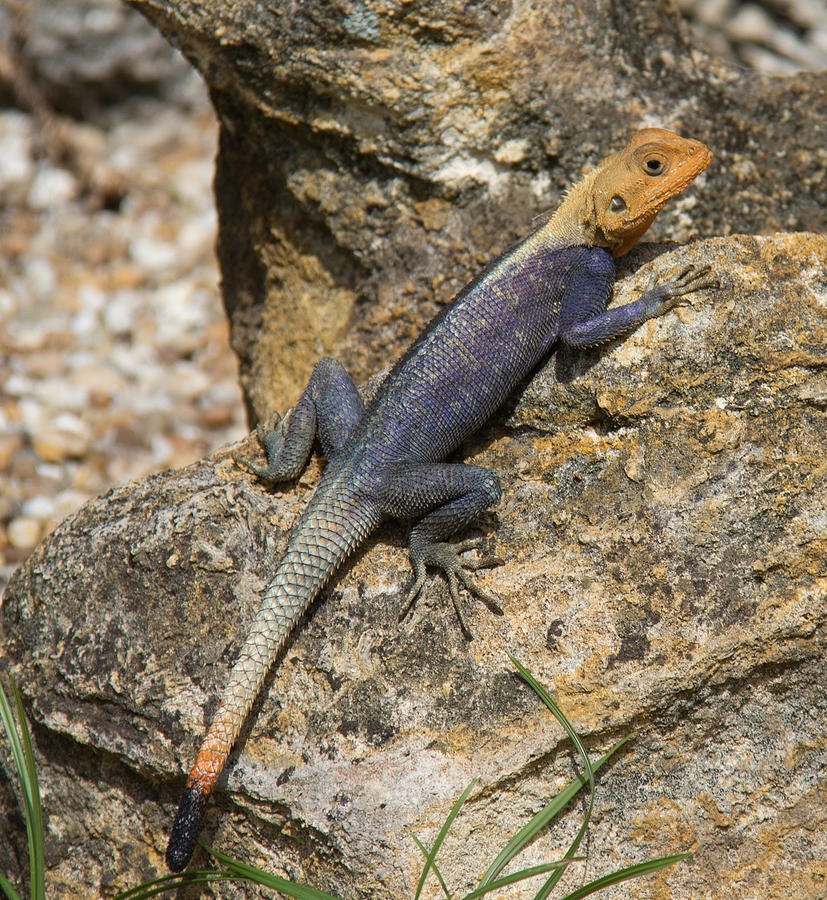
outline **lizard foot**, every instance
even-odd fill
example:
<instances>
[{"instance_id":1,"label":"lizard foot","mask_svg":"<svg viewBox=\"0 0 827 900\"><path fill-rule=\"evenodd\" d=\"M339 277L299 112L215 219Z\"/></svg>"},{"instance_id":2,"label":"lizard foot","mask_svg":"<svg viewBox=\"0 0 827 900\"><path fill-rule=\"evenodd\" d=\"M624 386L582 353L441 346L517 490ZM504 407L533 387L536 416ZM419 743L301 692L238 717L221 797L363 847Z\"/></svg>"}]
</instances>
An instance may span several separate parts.
<instances>
[{"instance_id":1,"label":"lizard foot","mask_svg":"<svg viewBox=\"0 0 827 900\"><path fill-rule=\"evenodd\" d=\"M403 604L397 622L403 621L412 608L425 582L427 566L439 568L446 577L453 606L462 632L467 639L473 639L473 634L466 622L458 589L460 582L468 592L479 599L496 615L503 615L503 611L494 595L483 589L469 573L481 569L501 565L504 559L496 556L489 556L478 559L464 559L459 555L466 551L481 548L482 541L478 539L470 539L459 543L437 542L418 549L412 556L415 580Z\"/></svg>"},{"instance_id":2,"label":"lizard foot","mask_svg":"<svg viewBox=\"0 0 827 900\"><path fill-rule=\"evenodd\" d=\"M273 483L289 480L289 475L285 474L278 464L280 454L284 443L290 416L290 410L282 417L279 412L274 412L266 423L260 423L256 429L256 435L266 452L268 461L266 466L259 465L251 460L234 453L232 457L235 462L263 480Z\"/></svg>"},{"instance_id":3,"label":"lizard foot","mask_svg":"<svg viewBox=\"0 0 827 900\"><path fill-rule=\"evenodd\" d=\"M665 281L658 283L657 276L653 274L650 278L645 293L656 292L661 295L660 308L655 315L660 315L675 307L685 295L701 290L710 290L720 288L720 283L712 267L708 265L698 266L691 264L687 264L680 269L677 274Z\"/></svg>"}]
</instances>

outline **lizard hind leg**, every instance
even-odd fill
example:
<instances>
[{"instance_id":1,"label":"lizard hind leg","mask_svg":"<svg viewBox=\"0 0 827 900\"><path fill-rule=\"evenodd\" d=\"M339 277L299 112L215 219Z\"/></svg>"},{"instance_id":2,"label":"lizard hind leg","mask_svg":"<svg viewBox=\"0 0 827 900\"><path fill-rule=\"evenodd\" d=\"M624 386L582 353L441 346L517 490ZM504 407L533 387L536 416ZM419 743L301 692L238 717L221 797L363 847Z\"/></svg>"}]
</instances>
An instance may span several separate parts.
<instances>
[{"instance_id":1,"label":"lizard hind leg","mask_svg":"<svg viewBox=\"0 0 827 900\"><path fill-rule=\"evenodd\" d=\"M267 422L257 426L257 436L267 454L267 464L263 466L234 453L233 459L258 477L272 484L295 479L300 473L309 457L314 439L318 433L324 454L328 457L334 456L345 443L353 428L364 412L364 404L352 380L342 365L332 358L324 358L316 364L307 386L297 404L282 417L276 411Z\"/></svg>"},{"instance_id":2,"label":"lizard hind leg","mask_svg":"<svg viewBox=\"0 0 827 900\"><path fill-rule=\"evenodd\" d=\"M467 623L459 590L460 585L484 603L494 614L503 615L502 610L495 596L481 587L469 573L501 564L503 560L494 556L471 559L465 558L460 554L473 549L480 549L481 540L468 540L453 544L448 541L454 534L477 519L481 513L499 499L501 492L498 477L487 469L467 464L414 464L395 466L383 482L383 513L395 518L421 518L411 531L409 547L415 582L407 593L399 615L400 622L408 615L424 585L428 566L440 569L446 578L452 603L463 634L469 639L473 636Z\"/></svg>"}]
</instances>

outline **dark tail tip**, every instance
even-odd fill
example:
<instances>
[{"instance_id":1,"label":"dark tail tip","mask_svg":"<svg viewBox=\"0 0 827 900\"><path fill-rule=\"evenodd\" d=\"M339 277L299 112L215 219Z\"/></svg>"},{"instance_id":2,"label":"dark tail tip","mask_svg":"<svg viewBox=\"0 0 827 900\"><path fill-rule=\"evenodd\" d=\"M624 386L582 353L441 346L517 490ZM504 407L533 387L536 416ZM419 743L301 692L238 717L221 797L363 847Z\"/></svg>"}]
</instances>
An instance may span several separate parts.
<instances>
[{"instance_id":1,"label":"dark tail tip","mask_svg":"<svg viewBox=\"0 0 827 900\"><path fill-rule=\"evenodd\" d=\"M172 872L180 872L187 866L193 854L200 829L206 806L207 795L198 783L187 787L182 797L169 841L166 853L167 865Z\"/></svg>"}]
</instances>

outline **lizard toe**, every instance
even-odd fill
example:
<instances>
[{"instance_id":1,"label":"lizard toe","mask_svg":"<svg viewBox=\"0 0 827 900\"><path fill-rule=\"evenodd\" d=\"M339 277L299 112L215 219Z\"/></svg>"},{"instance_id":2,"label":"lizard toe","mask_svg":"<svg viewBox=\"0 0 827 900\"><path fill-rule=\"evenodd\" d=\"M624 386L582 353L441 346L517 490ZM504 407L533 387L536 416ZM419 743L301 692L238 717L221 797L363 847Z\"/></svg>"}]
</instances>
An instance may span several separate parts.
<instances>
[{"instance_id":1,"label":"lizard toe","mask_svg":"<svg viewBox=\"0 0 827 900\"><path fill-rule=\"evenodd\" d=\"M232 458L235 462L257 477L268 482L275 483L282 480L277 472L276 472L269 466L263 466L253 461L233 452Z\"/></svg>"},{"instance_id":2,"label":"lizard toe","mask_svg":"<svg viewBox=\"0 0 827 900\"><path fill-rule=\"evenodd\" d=\"M397 617L397 624L401 624L412 610L426 580L426 569L423 563L421 566L414 563L414 569L415 579L413 584L406 594Z\"/></svg>"},{"instance_id":3,"label":"lizard toe","mask_svg":"<svg viewBox=\"0 0 827 900\"><path fill-rule=\"evenodd\" d=\"M484 589L470 573L485 568L489 568L502 564L502 559L495 556L487 556L480 559L464 559L459 554L472 549L479 550L482 544L482 539L468 539L455 545L447 542L437 542L418 549L414 564L417 577L415 584L409 595L404 611L406 614L424 583L424 573L420 569L424 570L426 565L440 570L447 581L450 597L463 634L470 640L473 636L471 630L467 623L459 590L460 584L472 596L482 601L491 612L497 615L504 614L497 597Z\"/></svg>"}]
</instances>

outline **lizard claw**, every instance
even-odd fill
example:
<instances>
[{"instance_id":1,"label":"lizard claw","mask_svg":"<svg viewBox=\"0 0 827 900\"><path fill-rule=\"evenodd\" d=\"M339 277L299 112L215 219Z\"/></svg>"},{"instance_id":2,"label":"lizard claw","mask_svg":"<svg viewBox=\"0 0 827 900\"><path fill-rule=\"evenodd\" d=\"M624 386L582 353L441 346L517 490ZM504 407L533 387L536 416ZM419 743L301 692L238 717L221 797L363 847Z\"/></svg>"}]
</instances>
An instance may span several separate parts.
<instances>
[{"instance_id":1,"label":"lizard claw","mask_svg":"<svg viewBox=\"0 0 827 900\"><path fill-rule=\"evenodd\" d=\"M263 480L274 483L286 480L285 476L276 464L284 442L291 410L288 410L283 417L278 411L274 412L266 422L259 423L256 429L256 436L266 451L268 463L264 466L260 465L247 458L235 453L232 454L232 460Z\"/></svg>"},{"instance_id":2,"label":"lizard claw","mask_svg":"<svg viewBox=\"0 0 827 900\"><path fill-rule=\"evenodd\" d=\"M657 292L660 296L660 307L655 314L660 315L675 307L686 295L697 291L716 289L720 287L719 279L710 265L697 266L693 264L686 264L674 275L666 281L658 282L657 276L653 274L650 278L646 288L646 292Z\"/></svg>"},{"instance_id":3,"label":"lizard claw","mask_svg":"<svg viewBox=\"0 0 827 900\"><path fill-rule=\"evenodd\" d=\"M480 550L482 541L478 539L470 539L454 545L447 542L432 543L412 554L412 560L415 577L414 583L408 593L398 616L398 622L402 622L411 610L426 580L426 566L430 565L440 569L446 577L453 606L463 635L469 640L473 639L473 634L466 622L463 603L460 598L459 589L460 583L473 596L478 597L495 615L503 615L503 611L495 595L483 589L469 573L470 572L503 564L501 557L489 556L469 560L460 558L461 553L473 549Z\"/></svg>"},{"instance_id":4,"label":"lizard claw","mask_svg":"<svg viewBox=\"0 0 827 900\"><path fill-rule=\"evenodd\" d=\"M720 282L713 268L709 265L697 266L693 264L687 264L668 282L671 293L681 295L700 290L716 289L720 287Z\"/></svg>"}]
</instances>

